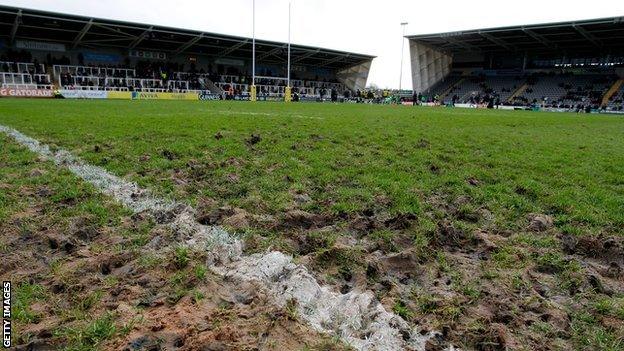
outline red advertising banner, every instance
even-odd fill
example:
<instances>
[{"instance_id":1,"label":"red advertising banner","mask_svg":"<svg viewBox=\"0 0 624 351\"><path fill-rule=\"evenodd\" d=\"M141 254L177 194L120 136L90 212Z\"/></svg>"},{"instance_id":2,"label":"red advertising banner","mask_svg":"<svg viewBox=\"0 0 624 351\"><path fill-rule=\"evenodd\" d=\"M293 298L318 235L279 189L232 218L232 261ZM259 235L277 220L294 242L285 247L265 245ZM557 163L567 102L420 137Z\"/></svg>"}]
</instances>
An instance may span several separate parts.
<instances>
[{"instance_id":1,"label":"red advertising banner","mask_svg":"<svg viewBox=\"0 0 624 351\"><path fill-rule=\"evenodd\" d=\"M55 95L52 90L40 89L20 89L0 88L0 97L17 97L40 98L51 98Z\"/></svg>"}]
</instances>

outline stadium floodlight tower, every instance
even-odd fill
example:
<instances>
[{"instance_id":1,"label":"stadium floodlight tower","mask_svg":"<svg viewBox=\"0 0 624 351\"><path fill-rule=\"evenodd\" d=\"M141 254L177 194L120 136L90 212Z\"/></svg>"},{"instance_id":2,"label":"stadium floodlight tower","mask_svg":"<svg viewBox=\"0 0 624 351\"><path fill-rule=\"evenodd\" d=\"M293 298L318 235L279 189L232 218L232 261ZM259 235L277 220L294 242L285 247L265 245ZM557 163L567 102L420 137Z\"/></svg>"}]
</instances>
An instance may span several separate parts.
<instances>
[{"instance_id":1,"label":"stadium floodlight tower","mask_svg":"<svg viewBox=\"0 0 624 351\"><path fill-rule=\"evenodd\" d=\"M400 71L399 88L399 92L401 91L402 87L402 82L403 66L404 54L405 34L405 29L408 24L408 22L403 22L401 23L402 29L402 43L401 58Z\"/></svg>"}]
</instances>

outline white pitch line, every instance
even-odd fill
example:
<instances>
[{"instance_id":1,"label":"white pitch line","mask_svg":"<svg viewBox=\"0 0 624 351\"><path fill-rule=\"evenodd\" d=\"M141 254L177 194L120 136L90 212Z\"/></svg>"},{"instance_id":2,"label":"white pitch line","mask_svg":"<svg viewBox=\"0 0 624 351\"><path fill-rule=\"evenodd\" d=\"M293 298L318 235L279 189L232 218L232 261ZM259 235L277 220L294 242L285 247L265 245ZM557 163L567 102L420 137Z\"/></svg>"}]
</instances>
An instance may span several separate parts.
<instances>
[{"instance_id":1,"label":"white pitch line","mask_svg":"<svg viewBox=\"0 0 624 351\"><path fill-rule=\"evenodd\" d=\"M320 332L339 336L345 342L358 350L367 351L424 350L426 341L438 335L435 331L421 335L418 328L413 328L399 316L385 310L371 291L359 292L353 291L343 295L328 286L321 286L305 266L296 264L291 257L280 252L271 252L246 256L242 254L242 242L221 228L199 224L195 219L195 210L186 205L155 197L148 191L140 188L137 184L113 175L102 168L90 165L65 150L52 152L48 146L11 128L0 125L0 130L31 151L69 170L77 176L118 201L136 213L140 212L149 214L159 223L168 226L181 235L186 245L205 248L209 255L208 265L212 271L225 277L258 283L272 296L275 304L284 308L289 301L296 301L299 314L311 327ZM447 350L456 350L452 346Z\"/></svg>"},{"instance_id":2,"label":"white pitch line","mask_svg":"<svg viewBox=\"0 0 624 351\"><path fill-rule=\"evenodd\" d=\"M211 111L222 114L237 115L263 116L272 117L288 117L295 118L308 119L325 120L321 117L311 116L306 116L299 114L286 114L288 113L282 114L276 113L260 112L238 111L224 110L219 111Z\"/></svg>"},{"instance_id":3,"label":"white pitch line","mask_svg":"<svg viewBox=\"0 0 624 351\"><path fill-rule=\"evenodd\" d=\"M209 112L220 114L238 116L259 116L270 117L293 118L306 119L319 120L323 120L326 118L315 116L307 116L299 114L291 114L285 113L285 114L262 112L239 111L225 110L215 110ZM171 112L165 113L150 113L150 116L169 116L167 117L176 116L188 116L188 113L178 112L179 113Z\"/></svg>"}]
</instances>

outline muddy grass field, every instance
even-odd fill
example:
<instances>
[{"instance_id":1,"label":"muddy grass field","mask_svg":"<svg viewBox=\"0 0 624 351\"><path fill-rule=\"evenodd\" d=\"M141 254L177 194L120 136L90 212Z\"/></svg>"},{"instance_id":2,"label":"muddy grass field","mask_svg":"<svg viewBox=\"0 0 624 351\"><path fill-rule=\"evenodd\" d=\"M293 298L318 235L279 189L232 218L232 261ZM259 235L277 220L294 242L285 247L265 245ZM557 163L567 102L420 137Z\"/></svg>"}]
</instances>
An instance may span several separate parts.
<instances>
[{"instance_id":1,"label":"muddy grass field","mask_svg":"<svg viewBox=\"0 0 624 351\"><path fill-rule=\"evenodd\" d=\"M342 293L371 290L384 306L412 324L442 333L426 345L429 351L453 345L469 350L621 350L624 346L624 119L611 116L350 105L149 101L45 101L0 99L0 125L11 127L50 146L66 149L85 161L138 184L156 194L194 206L201 224L222 226L244 239L246 254L277 250L289 254L312 271L319 281ZM13 281L14 343L24 349L119 350L348 350L336 336L314 333L291 307L276 308L260 290L222 279L205 268L203 252L176 245L174 233L145 216L134 214L55 164L41 160L5 135L0 133L0 246L2 279ZM160 248L152 245L157 236Z\"/></svg>"}]
</instances>

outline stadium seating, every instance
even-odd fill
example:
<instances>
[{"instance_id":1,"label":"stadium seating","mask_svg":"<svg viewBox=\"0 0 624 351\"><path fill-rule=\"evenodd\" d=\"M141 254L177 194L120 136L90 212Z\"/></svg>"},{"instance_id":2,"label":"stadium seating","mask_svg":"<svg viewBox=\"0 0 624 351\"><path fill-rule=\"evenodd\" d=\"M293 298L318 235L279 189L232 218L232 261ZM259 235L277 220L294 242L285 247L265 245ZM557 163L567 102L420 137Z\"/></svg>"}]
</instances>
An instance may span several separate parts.
<instances>
[{"instance_id":1,"label":"stadium seating","mask_svg":"<svg viewBox=\"0 0 624 351\"><path fill-rule=\"evenodd\" d=\"M508 100L517 89L524 84L525 80L515 75L508 76L497 76L489 77L485 83L487 87L491 92L495 92L499 97L502 103Z\"/></svg>"},{"instance_id":2,"label":"stadium seating","mask_svg":"<svg viewBox=\"0 0 624 351\"><path fill-rule=\"evenodd\" d=\"M431 90L431 94L434 96L439 96L445 101L450 102L453 94L451 94L452 91L462 78L460 75L449 75L444 79L440 82L435 85ZM447 98L448 95L452 95Z\"/></svg>"},{"instance_id":3,"label":"stadium seating","mask_svg":"<svg viewBox=\"0 0 624 351\"><path fill-rule=\"evenodd\" d=\"M573 107L579 104L587 105L600 106L602 97L613 83L615 78L611 76L590 74L582 75L563 74L555 75L553 74L532 76L528 79L529 87L520 98L524 98L530 103L537 103L555 107Z\"/></svg>"},{"instance_id":4,"label":"stadium seating","mask_svg":"<svg viewBox=\"0 0 624 351\"><path fill-rule=\"evenodd\" d=\"M52 89L52 83L49 74L46 74L44 65L31 63L15 62L0 62L0 86L4 88L29 89Z\"/></svg>"},{"instance_id":5,"label":"stadium seating","mask_svg":"<svg viewBox=\"0 0 624 351\"><path fill-rule=\"evenodd\" d=\"M493 97L500 100L501 104L508 105L527 106L533 104L537 104L549 107L573 108L579 105L590 105L598 108L602 103L602 99L618 77L604 74L572 74L538 73L524 76L515 74L483 75L485 74L464 76L457 74L452 74L432 88L428 95L432 97L439 96L441 102L449 104L455 96L457 103L481 103L488 97ZM620 92L614 94L610 102L610 106L617 103Z\"/></svg>"},{"instance_id":6,"label":"stadium seating","mask_svg":"<svg viewBox=\"0 0 624 351\"><path fill-rule=\"evenodd\" d=\"M448 94L444 97L444 101L451 101L453 96L457 96L457 102L463 103L470 101L471 97L481 96L482 92L482 78L478 77L467 77L469 78L464 78L461 82L453 87Z\"/></svg>"},{"instance_id":7,"label":"stadium seating","mask_svg":"<svg viewBox=\"0 0 624 351\"><path fill-rule=\"evenodd\" d=\"M167 79L148 77L139 77L136 70L132 68L103 67L60 65L53 66L54 75L58 78L59 86L63 89L90 90L142 91L143 92L183 92L204 90L192 73L176 72L171 79Z\"/></svg>"},{"instance_id":8,"label":"stadium seating","mask_svg":"<svg viewBox=\"0 0 624 351\"><path fill-rule=\"evenodd\" d=\"M249 91L251 77L235 75L213 75L205 73L187 72L179 71L169 75L169 79L159 78L160 73L149 71L142 74L135 68L103 67L64 65L53 65L54 76L58 79L59 85L62 89L91 90L105 90L155 92L167 92L209 91L216 93L229 92L232 87L236 95L246 95ZM301 80L291 80L293 91L305 97L312 97L329 96L332 89L342 95L346 89L344 85L336 82L328 82ZM273 97L283 97L287 81L284 77L257 77L256 83L258 94Z\"/></svg>"}]
</instances>

